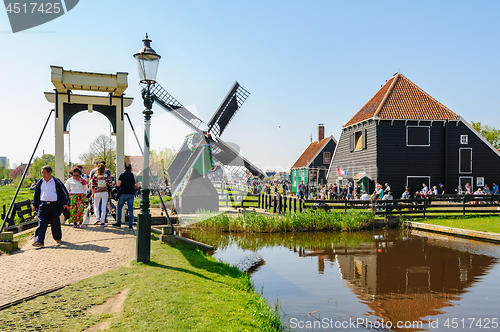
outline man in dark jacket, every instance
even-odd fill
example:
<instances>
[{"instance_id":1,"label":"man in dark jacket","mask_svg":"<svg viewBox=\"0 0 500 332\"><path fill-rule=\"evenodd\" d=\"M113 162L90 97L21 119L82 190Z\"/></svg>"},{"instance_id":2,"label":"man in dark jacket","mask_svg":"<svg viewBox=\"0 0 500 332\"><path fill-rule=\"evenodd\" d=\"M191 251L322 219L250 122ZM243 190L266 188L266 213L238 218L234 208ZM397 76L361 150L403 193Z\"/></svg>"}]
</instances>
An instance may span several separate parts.
<instances>
[{"instance_id":1,"label":"man in dark jacket","mask_svg":"<svg viewBox=\"0 0 500 332\"><path fill-rule=\"evenodd\" d=\"M62 182L59 179L52 176L52 168L49 166L43 166L41 170L42 179L39 180L35 188L33 203L33 210L37 211L38 219L38 226L35 232L35 236L33 246L40 248L44 247L45 235L49 222L51 225L52 236L57 243L60 243L62 238L61 224L59 218L64 208L68 208L70 202L68 193L66 188Z\"/></svg>"},{"instance_id":2,"label":"man in dark jacket","mask_svg":"<svg viewBox=\"0 0 500 332\"><path fill-rule=\"evenodd\" d=\"M131 164L126 164L125 168L125 172L120 175L116 186L120 188L120 197L118 202L117 213L117 222L111 225L112 227L121 228L122 216L122 210L125 203L129 204L128 205L129 219L129 223L128 230L133 231L133 226L134 216L133 212L134 192L138 188L138 184L135 176L132 172L132 168Z\"/></svg>"}]
</instances>

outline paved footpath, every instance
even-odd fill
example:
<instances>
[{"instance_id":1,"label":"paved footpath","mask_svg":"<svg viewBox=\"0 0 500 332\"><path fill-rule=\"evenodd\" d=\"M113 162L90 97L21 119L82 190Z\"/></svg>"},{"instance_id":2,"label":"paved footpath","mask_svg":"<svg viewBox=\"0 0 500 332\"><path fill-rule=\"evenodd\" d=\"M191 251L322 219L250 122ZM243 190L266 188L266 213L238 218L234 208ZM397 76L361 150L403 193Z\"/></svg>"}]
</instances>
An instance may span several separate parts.
<instances>
[{"instance_id":1,"label":"paved footpath","mask_svg":"<svg viewBox=\"0 0 500 332\"><path fill-rule=\"evenodd\" d=\"M86 224L83 229L76 228L66 225L62 225L63 238L59 245L54 241L49 226L46 236L44 249L38 249L32 246L33 239L26 242L21 249L10 255L0 255L0 272L1 276L0 289L0 309L15 303L35 297L87 278L118 268L135 257L135 232L129 231L127 226L117 230L109 226L104 228L92 225L94 219L87 217Z\"/></svg>"}]
</instances>

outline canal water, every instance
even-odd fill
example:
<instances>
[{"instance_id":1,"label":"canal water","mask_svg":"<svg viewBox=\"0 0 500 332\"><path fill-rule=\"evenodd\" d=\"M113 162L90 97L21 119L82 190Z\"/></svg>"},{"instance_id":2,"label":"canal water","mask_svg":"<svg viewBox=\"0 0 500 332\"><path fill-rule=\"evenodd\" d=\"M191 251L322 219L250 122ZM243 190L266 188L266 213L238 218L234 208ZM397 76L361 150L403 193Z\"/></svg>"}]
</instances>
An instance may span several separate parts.
<instances>
[{"instance_id":1,"label":"canal water","mask_svg":"<svg viewBox=\"0 0 500 332\"><path fill-rule=\"evenodd\" d=\"M292 330L303 331L371 330L376 331L435 331L456 330L479 331L500 331L500 245L418 231L406 232L396 230L384 231L344 233L329 233L319 232L267 234L213 234L198 231L183 235L217 247L212 256L249 272L257 289L273 304L278 301L284 320Z\"/></svg>"}]
</instances>

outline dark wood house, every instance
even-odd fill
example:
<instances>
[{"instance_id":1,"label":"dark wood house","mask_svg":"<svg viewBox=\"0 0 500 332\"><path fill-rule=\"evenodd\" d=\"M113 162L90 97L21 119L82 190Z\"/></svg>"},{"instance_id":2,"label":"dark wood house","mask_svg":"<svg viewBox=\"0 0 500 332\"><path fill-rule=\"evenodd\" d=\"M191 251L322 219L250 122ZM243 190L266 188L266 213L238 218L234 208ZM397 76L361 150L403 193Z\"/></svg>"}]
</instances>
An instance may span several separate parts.
<instances>
[{"instance_id":1,"label":"dark wood house","mask_svg":"<svg viewBox=\"0 0 500 332\"><path fill-rule=\"evenodd\" d=\"M393 190L395 198L399 198L404 190L405 184L409 186L412 193L421 190L424 182L429 188L443 184L446 193L452 193L465 187L465 183L470 183L474 190L487 184L491 187L493 182L500 182L500 152L495 148L466 121L440 103L400 73L396 73L377 92L343 127L328 173L328 182L344 184L357 178L364 178L363 189L371 193L374 189L374 180L382 184L388 182ZM338 176L338 168L349 174Z\"/></svg>"},{"instance_id":2,"label":"dark wood house","mask_svg":"<svg viewBox=\"0 0 500 332\"><path fill-rule=\"evenodd\" d=\"M326 177L328 170L337 142L333 136L331 136L324 138L324 127L321 123L318 127L318 141L309 143L309 145L297 160L291 168L290 175L291 187L291 191L297 192L297 187L303 179L304 183L312 186L316 186L319 184L326 184Z\"/></svg>"}]
</instances>

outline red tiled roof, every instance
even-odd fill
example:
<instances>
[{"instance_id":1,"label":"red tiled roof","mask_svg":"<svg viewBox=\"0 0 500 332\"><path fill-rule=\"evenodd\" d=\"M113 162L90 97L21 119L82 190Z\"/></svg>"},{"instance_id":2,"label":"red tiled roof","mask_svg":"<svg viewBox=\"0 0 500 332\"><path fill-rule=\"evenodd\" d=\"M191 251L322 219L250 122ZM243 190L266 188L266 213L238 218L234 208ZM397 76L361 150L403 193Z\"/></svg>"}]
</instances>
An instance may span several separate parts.
<instances>
[{"instance_id":1,"label":"red tiled roof","mask_svg":"<svg viewBox=\"0 0 500 332\"><path fill-rule=\"evenodd\" d=\"M309 144L309 145L299 158L297 160L291 168L291 169L303 167L307 167L312 161L313 158L323 149L330 139L333 139L333 135L325 138L320 141L313 142Z\"/></svg>"},{"instance_id":2,"label":"red tiled roof","mask_svg":"<svg viewBox=\"0 0 500 332\"><path fill-rule=\"evenodd\" d=\"M406 119L429 120L456 120L459 116L440 103L400 73L397 73L387 81L367 103L343 126L345 127L375 117L383 119Z\"/></svg>"}]
</instances>

